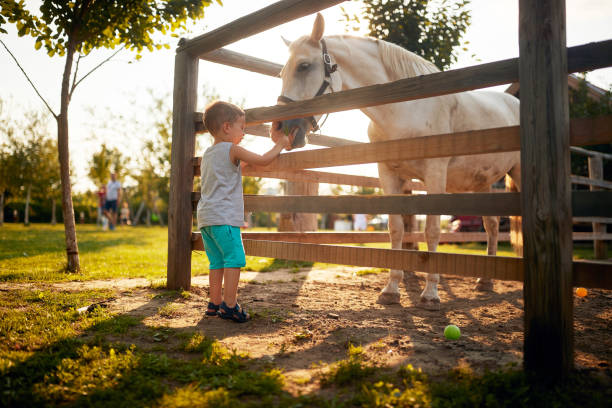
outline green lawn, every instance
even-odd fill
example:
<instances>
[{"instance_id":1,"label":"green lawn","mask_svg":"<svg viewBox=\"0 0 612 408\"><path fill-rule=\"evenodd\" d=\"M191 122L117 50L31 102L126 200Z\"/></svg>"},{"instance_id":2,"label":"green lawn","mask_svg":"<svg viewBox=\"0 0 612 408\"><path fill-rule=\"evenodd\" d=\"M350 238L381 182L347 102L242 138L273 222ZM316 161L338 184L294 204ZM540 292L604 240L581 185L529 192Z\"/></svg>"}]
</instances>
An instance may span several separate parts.
<instances>
[{"instance_id":1,"label":"green lawn","mask_svg":"<svg viewBox=\"0 0 612 408\"><path fill-rule=\"evenodd\" d=\"M117 278L135 278L162 279L166 277L167 250L167 229L162 227L121 227L114 231L102 231L99 227L92 225L77 225L77 235L82 273L72 274L64 272L65 262L63 225L33 224L28 227L19 224L5 224L0 230L0 281L29 281L85 280ZM283 260L248 256L246 270L250 270L263 272L286 267L295 268L314 265L312 263L287 261ZM486 246L482 243L468 243L464 244L444 244L439 246L439 251L472 254L485 254ZM192 275L208 274L208 261L204 252L193 252L192 257ZM593 257L592 249L588 245L575 248L574 259L589 259ZM499 256L515 256L508 243L500 243L498 252ZM370 247L390 248L390 244L385 243L365 244ZM420 250L426 250L426 244L420 243ZM314 266L326 266L316 262ZM612 257L612 245L609 252Z\"/></svg>"}]
</instances>

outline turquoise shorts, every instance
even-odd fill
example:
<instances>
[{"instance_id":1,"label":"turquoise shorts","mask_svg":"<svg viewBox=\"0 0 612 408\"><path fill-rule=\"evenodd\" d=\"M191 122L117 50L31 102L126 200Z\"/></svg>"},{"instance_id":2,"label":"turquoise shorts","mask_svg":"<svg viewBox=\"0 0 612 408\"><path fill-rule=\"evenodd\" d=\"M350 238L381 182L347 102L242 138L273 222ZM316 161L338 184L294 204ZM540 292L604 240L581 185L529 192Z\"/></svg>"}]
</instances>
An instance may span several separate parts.
<instances>
[{"instance_id":1,"label":"turquoise shorts","mask_svg":"<svg viewBox=\"0 0 612 408\"><path fill-rule=\"evenodd\" d=\"M227 225L216 225L214 226L208 226L201 228L202 237L205 249L210 264L209 269L237 268L244 267L246 263L245 255L239 227Z\"/></svg>"}]
</instances>

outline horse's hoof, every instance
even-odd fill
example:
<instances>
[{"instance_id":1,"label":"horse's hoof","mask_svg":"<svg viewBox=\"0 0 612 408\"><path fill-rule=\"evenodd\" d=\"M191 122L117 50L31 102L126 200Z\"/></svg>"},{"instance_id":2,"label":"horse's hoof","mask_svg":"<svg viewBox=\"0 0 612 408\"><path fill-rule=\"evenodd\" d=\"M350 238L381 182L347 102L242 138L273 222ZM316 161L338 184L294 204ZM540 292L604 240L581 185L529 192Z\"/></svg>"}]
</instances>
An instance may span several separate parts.
<instances>
[{"instance_id":1,"label":"horse's hoof","mask_svg":"<svg viewBox=\"0 0 612 408\"><path fill-rule=\"evenodd\" d=\"M391 293L381 292L377 300L378 305L379 304L387 305L394 304L399 304L400 302L400 294L398 293Z\"/></svg>"},{"instance_id":2,"label":"horse's hoof","mask_svg":"<svg viewBox=\"0 0 612 408\"><path fill-rule=\"evenodd\" d=\"M439 311L440 309L440 300L437 298L431 299L421 298L418 307L422 308L426 310Z\"/></svg>"},{"instance_id":3,"label":"horse's hoof","mask_svg":"<svg viewBox=\"0 0 612 408\"><path fill-rule=\"evenodd\" d=\"M493 283L494 282L490 280L488 281L478 281L474 289L477 291L482 292L493 292L494 288Z\"/></svg>"}]
</instances>

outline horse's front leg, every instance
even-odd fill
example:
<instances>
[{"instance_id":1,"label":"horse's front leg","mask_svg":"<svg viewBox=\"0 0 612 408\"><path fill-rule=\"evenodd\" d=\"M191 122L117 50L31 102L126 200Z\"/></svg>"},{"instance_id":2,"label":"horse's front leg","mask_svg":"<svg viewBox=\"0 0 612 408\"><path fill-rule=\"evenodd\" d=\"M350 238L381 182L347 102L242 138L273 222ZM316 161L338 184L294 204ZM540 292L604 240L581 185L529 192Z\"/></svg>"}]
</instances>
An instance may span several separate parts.
<instances>
[{"instance_id":1,"label":"horse's front leg","mask_svg":"<svg viewBox=\"0 0 612 408\"><path fill-rule=\"evenodd\" d=\"M484 228L487 234L487 255L496 255L497 251L498 243L499 221L499 216L482 216ZM489 278L482 277L477 279L475 290L480 291L493 291L493 281Z\"/></svg>"},{"instance_id":2,"label":"horse's front leg","mask_svg":"<svg viewBox=\"0 0 612 408\"><path fill-rule=\"evenodd\" d=\"M403 277L403 270L391 269L388 282L381 292L376 303L383 304L395 304L400 303L399 284ZM383 163L379 163L379 177L383 190L385 194L397 194L401 193L403 183L399 176L389 168L389 166ZM401 215L389 215L389 230L392 249L401 249L404 231L404 223Z\"/></svg>"},{"instance_id":3,"label":"horse's front leg","mask_svg":"<svg viewBox=\"0 0 612 408\"><path fill-rule=\"evenodd\" d=\"M446 192L447 168L448 161L440 160L432 164L424 179L428 194L441 194ZM427 273L425 287L420 296L420 301L419 306L428 310L440 310L440 299L438 293L439 274L435 273ZM439 243L440 237L440 215L426 215L425 235L428 251L435 252Z\"/></svg>"}]
</instances>

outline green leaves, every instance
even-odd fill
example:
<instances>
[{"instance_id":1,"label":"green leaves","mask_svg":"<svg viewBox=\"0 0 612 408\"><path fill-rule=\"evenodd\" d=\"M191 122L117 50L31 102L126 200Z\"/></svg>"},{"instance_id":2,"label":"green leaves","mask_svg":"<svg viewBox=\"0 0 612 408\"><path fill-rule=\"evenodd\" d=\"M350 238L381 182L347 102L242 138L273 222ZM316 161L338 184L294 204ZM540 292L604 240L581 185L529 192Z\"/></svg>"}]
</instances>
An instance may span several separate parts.
<instances>
[{"instance_id":1,"label":"green leaves","mask_svg":"<svg viewBox=\"0 0 612 408\"><path fill-rule=\"evenodd\" d=\"M15 24L19 36L29 35L36 38L35 49L39 49L44 45L48 56L65 55L68 45L74 46L74 51L86 54L97 48L113 48L120 45L137 52L137 59L144 48L152 52L156 49L169 48L168 44L153 38L154 34L159 31L163 33L172 32L184 28L188 19L195 19L204 17L204 8L212 4L212 0L169 0L162 2L154 0L146 0L135 2L130 2L115 0L103 0L95 1L76 0L65 2L50 0L43 0L38 17L27 10L24 2L15 0L0 0L0 32L6 33L4 27L7 22Z\"/></svg>"},{"instance_id":2,"label":"green leaves","mask_svg":"<svg viewBox=\"0 0 612 408\"><path fill-rule=\"evenodd\" d=\"M470 12L466 10L470 0L436 0L363 0L362 15L368 22L369 36L380 38L401 46L432 62L441 69L448 68L456 59L455 48L460 45L460 40L471 22ZM351 17L345 11L344 16L348 27L355 29L360 22L356 15Z\"/></svg>"}]
</instances>

